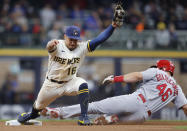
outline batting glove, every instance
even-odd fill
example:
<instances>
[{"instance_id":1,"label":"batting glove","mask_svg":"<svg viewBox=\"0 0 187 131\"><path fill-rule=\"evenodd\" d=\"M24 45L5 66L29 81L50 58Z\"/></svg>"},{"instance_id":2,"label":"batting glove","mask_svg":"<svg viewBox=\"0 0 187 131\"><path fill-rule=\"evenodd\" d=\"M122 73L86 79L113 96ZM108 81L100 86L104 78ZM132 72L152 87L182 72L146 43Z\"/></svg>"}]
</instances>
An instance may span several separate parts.
<instances>
[{"instance_id":1,"label":"batting glove","mask_svg":"<svg viewBox=\"0 0 187 131\"><path fill-rule=\"evenodd\" d=\"M111 75L107 77L103 80L102 84L105 86L113 82L114 78L114 77L115 76Z\"/></svg>"}]
</instances>

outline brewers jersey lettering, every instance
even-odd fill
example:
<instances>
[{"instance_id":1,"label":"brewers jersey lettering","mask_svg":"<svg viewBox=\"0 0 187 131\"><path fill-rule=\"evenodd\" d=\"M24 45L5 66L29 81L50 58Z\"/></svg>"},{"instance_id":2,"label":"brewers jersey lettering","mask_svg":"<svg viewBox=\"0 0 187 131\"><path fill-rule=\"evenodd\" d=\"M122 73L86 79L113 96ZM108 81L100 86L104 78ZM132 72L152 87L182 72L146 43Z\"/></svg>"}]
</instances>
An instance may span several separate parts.
<instances>
[{"instance_id":1,"label":"brewers jersey lettering","mask_svg":"<svg viewBox=\"0 0 187 131\"><path fill-rule=\"evenodd\" d=\"M88 46L88 41L84 42L80 42L78 43L78 47L72 51L71 51L66 47L65 42L64 40L59 40L59 44L56 45L57 49L50 53L49 54L48 70L46 74L46 78L39 93L35 103L35 107L38 109L42 109L47 106L57 98L64 95L77 95L78 93L79 87L82 83L86 83L86 81L80 77L76 77L77 71L82 63L88 51L87 44Z\"/></svg>"},{"instance_id":2,"label":"brewers jersey lettering","mask_svg":"<svg viewBox=\"0 0 187 131\"><path fill-rule=\"evenodd\" d=\"M80 42L78 47L75 50L71 51L66 47L65 42L64 40L59 40L59 44L57 44L57 48L54 52L50 53L49 52L49 57L48 70L46 76L48 76L49 79L54 79L58 81L68 81L72 79L72 77L75 77L77 72L77 71L82 63L88 51L87 46L88 41L84 42Z\"/></svg>"}]
</instances>

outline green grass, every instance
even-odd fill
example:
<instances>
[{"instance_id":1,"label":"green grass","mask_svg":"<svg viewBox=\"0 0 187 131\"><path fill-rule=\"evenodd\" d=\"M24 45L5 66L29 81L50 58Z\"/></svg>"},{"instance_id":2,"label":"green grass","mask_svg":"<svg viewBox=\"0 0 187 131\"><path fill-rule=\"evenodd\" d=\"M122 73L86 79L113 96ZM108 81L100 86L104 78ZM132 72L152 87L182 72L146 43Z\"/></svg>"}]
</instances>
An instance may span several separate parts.
<instances>
[{"instance_id":1,"label":"green grass","mask_svg":"<svg viewBox=\"0 0 187 131\"><path fill-rule=\"evenodd\" d=\"M186 130L187 130L187 126L178 126L174 128L181 130L179 129L183 130L185 129Z\"/></svg>"},{"instance_id":2,"label":"green grass","mask_svg":"<svg viewBox=\"0 0 187 131\"><path fill-rule=\"evenodd\" d=\"M3 122L8 120L0 120L0 122Z\"/></svg>"},{"instance_id":3,"label":"green grass","mask_svg":"<svg viewBox=\"0 0 187 131\"><path fill-rule=\"evenodd\" d=\"M187 122L187 120L147 120L149 123L149 121L152 122L156 121L167 122Z\"/></svg>"}]
</instances>

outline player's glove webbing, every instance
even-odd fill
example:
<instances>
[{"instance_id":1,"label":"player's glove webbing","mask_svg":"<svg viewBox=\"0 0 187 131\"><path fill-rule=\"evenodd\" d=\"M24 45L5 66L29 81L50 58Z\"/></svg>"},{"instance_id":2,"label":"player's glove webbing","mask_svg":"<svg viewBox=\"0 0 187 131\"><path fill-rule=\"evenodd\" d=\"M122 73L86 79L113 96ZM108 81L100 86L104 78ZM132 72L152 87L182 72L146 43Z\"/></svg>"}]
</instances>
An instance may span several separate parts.
<instances>
[{"instance_id":1,"label":"player's glove webbing","mask_svg":"<svg viewBox=\"0 0 187 131\"><path fill-rule=\"evenodd\" d=\"M125 14L125 12L122 6L120 5L122 4L117 4L114 10L114 13L113 22L119 27L123 25L123 21Z\"/></svg>"}]
</instances>

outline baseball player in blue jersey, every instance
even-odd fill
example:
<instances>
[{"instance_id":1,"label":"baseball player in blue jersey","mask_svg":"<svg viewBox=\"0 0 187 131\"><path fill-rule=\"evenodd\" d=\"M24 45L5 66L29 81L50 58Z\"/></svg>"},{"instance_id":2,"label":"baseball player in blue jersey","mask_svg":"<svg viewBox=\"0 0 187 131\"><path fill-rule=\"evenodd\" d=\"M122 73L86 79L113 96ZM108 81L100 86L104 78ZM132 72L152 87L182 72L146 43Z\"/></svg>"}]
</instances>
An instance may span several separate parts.
<instances>
[{"instance_id":1,"label":"baseball player in blue jersey","mask_svg":"<svg viewBox=\"0 0 187 131\"><path fill-rule=\"evenodd\" d=\"M64 40L56 40L56 39L49 41L46 47L48 51L49 57L48 66L48 70L46 74L46 78L39 93L35 102L32 109L31 113L23 113L18 116L18 122L25 124L31 119L35 119L35 118L39 117L39 112L60 96L67 95L79 95L79 100L80 116L78 122L79 125L91 125L90 121L87 115L88 105L88 100L89 94L87 82L82 78L76 76L77 72L83 61L87 53L95 50L97 46L101 44L111 36L113 32L116 27L120 27L123 23L124 9L118 4L115 9L115 13L114 18L111 25L95 38L92 40L84 41L80 41L80 31L79 27L75 26L70 26L66 28L64 36Z\"/></svg>"},{"instance_id":2,"label":"baseball player in blue jersey","mask_svg":"<svg viewBox=\"0 0 187 131\"><path fill-rule=\"evenodd\" d=\"M165 106L170 102L173 102L178 109L182 109L187 116L187 100L180 86L178 85L173 77L175 66L171 61L165 60L159 60L156 65L144 71L140 72L135 72L124 75L118 76L110 76L104 79L103 84L107 85L111 83L120 82L131 83L140 81L141 83L138 89L133 93L128 95L124 95L108 98L100 101L89 103L88 113L93 113L104 114L94 120L94 124L108 124L117 122L122 121L120 122L133 121L145 121L152 114L159 110ZM58 117L62 118L66 118L74 116L80 113L80 110L76 104L72 106L63 107L57 108L46 108L42 111L42 115L46 116L47 115L51 116L53 119Z\"/></svg>"}]
</instances>

